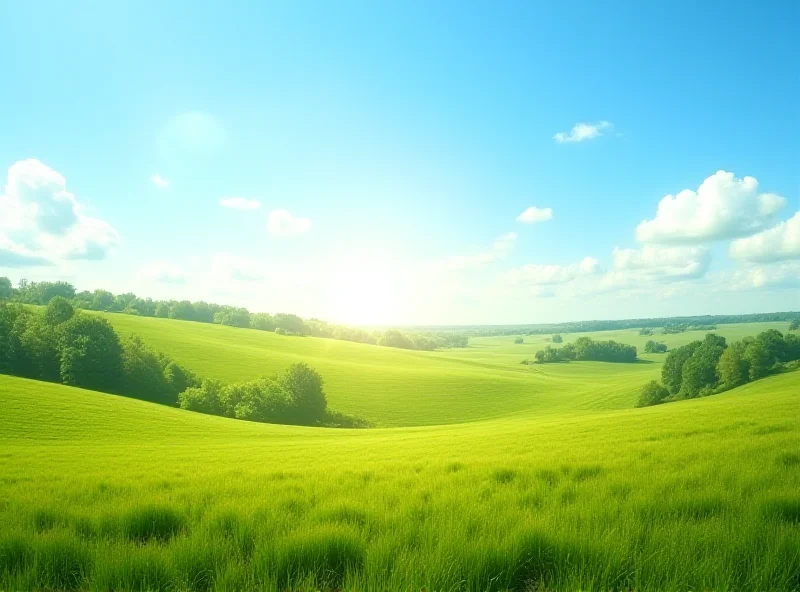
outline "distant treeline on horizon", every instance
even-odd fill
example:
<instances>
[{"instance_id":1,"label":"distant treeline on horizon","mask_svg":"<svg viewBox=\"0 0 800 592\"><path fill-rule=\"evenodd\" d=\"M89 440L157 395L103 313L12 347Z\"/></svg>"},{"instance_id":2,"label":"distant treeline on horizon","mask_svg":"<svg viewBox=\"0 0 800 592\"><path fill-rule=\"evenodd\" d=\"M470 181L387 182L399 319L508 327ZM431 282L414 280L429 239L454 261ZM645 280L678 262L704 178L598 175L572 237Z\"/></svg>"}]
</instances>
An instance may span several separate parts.
<instances>
[{"instance_id":1,"label":"distant treeline on horizon","mask_svg":"<svg viewBox=\"0 0 800 592\"><path fill-rule=\"evenodd\" d=\"M32 282L22 279L16 289L7 277L0 277L0 300L11 300L25 304L46 305L57 296L67 299L75 308L79 309L216 324L273 332L283 335L312 336L412 350L434 350L440 348L465 347L469 344L467 334L448 332L411 332L388 328L383 330L367 330L362 328L331 324L317 319L304 319L294 314L251 313L245 308L198 301L154 300L150 298L141 298L133 293L115 294L101 289L77 292L74 286L67 282Z\"/></svg>"},{"instance_id":2,"label":"distant treeline on horizon","mask_svg":"<svg viewBox=\"0 0 800 592\"><path fill-rule=\"evenodd\" d=\"M102 289L77 292L72 284L65 282L30 282L23 279L15 289L8 278L0 277L0 299L9 299L24 303L46 305L54 296L63 296L81 309L218 324L269 331L287 335L306 335L414 350L433 350L438 348L467 347L469 336L538 335L562 333L593 332L611 330L664 328L664 334L706 328L720 324L771 322L790 322L800 318L800 311L730 315L709 315L608 320L594 320L541 324L492 325L400 325L392 327L358 327L332 324L318 319L304 319L294 314L251 313L245 308L198 301L155 300L139 297L133 293L115 294Z\"/></svg>"}]
</instances>

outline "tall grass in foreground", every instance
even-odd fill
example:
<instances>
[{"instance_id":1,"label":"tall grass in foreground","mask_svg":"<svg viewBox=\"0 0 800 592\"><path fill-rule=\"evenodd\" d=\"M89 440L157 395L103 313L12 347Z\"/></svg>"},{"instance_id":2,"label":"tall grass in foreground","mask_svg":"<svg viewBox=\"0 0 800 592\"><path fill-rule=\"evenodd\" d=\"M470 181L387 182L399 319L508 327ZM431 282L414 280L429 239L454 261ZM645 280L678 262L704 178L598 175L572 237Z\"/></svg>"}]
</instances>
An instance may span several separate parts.
<instances>
[{"instance_id":1,"label":"tall grass in foreground","mask_svg":"<svg viewBox=\"0 0 800 592\"><path fill-rule=\"evenodd\" d=\"M0 589L181 590L417 590L438 591L567 590L800 590L800 374L774 376L715 397L654 408L539 419L522 417L467 425L350 432L236 422L60 386L0 376Z\"/></svg>"}]
</instances>

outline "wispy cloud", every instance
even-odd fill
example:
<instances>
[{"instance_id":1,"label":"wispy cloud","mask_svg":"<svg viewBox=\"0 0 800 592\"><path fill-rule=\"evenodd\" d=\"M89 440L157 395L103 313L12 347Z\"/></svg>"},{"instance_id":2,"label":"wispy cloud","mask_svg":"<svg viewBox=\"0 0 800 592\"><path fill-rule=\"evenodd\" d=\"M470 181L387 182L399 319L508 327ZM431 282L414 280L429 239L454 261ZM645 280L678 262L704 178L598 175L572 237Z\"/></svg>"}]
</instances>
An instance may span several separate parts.
<instances>
[{"instance_id":1,"label":"wispy cloud","mask_svg":"<svg viewBox=\"0 0 800 592\"><path fill-rule=\"evenodd\" d=\"M595 123L576 123L569 132L558 132L552 137L558 143L574 143L594 139L602 135L604 131L612 129L614 124L606 120Z\"/></svg>"},{"instance_id":2,"label":"wispy cloud","mask_svg":"<svg viewBox=\"0 0 800 592\"><path fill-rule=\"evenodd\" d=\"M218 203L223 207L241 210L255 210L260 208L261 204L258 200L239 197L230 197L223 197Z\"/></svg>"},{"instance_id":3,"label":"wispy cloud","mask_svg":"<svg viewBox=\"0 0 800 592\"><path fill-rule=\"evenodd\" d=\"M170 184L167 179L158 174L153 174L150 180L158 187L162 189L168 188Z\"/></svg>"},{"instance_id":4,"label":"wispy cloud","mask_svg":"<svg viewBox=\"0 0 800 592\"><path fill-rule=\"evenodd\" d=\"M552 208L539 208L535 206L531 206L524 211L517 217L517 221L521 223L529 224L551 220L553 216Z\"/></svg>"},{"instance_id":5,"label":"wispy cloud","mask_svg":"<svg viewBox=\"0 0 800 592\"><path fill-rule=\"evenodd\" d=\"M278 209L270 212L267 224L267 229L269 233L275 236L290 236L304 233L310 230L312 223L310 219L302 217L296 217L286 210Z\"/></svg>"}]
</instances>

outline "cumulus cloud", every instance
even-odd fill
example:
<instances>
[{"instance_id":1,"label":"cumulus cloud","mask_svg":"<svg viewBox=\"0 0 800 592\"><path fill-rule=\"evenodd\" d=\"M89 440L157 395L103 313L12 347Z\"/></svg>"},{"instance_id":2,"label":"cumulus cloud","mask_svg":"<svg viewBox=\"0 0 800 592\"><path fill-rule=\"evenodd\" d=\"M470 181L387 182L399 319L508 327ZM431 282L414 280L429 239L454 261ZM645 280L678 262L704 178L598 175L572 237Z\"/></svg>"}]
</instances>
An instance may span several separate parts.
<instances>
[{"instance_id":1,"label":"cumulus cloud","mask_svg":"<svg viewBox=\"0 0 800 592\"><path fill-rule=\"evenodd\" d=\"M747 261L770 262L794 259L800 259L800 210L793 217L780 223L776 226L747 238L735 240L730 247L730 255L737 259Z\"/></svg>"},{"instance_id":2,"label":"cumulus cloud","mask_svg":"<svg viewBox=\"0 0 800 592\"><path fill-rule=\"evenodd\" d=\"M517 218L518 222L529 224L546 221L552 219L552 208L539 208L535 206L531 206L521 213Z\"/></svg>"},{"instance_id":3,"label":"cumulus cloud","mask_svg":"<svg viewBox=\"0 0 800 592\"><path fill-rule=\"evenodd\" d=\"M731 172L720 171L705 179L696 191L687 189L675 195L667 195L660 201L655 219L642 221L636 229L636 237L641 243L686 244L748 236L766 228L773 222L775 214L785 205L787 199L772 193L758 193L758 181L752 177L737 178Z\"/></svg>"},{"instance_id":4,"label":"cumulus cloud","mask_svg":"<svg viewBox=\"0 0 800 592\"><path fill-rule=\"evenodd\" d=\"M182 284L186 282L186 275L182 268L173 262L162 260L155 260L139 269L137 276L138 280L143 280L161 283L174 284Z\"/></svg>"},{"instance_id":5,"label":"cumulus cloud","mask_svg":"<svg viewBox=\"0 0 800 592\"><path fill-rule=\"evenodd\" d=\"M115 229L103 220L85 215L83 207L74 195L66 190L66 180L62 175L34 158L17 162L9 168L4 194L0 195L0 266L20 267L51 264L67 260L102 260L119 242L119 237Z\"/></svg>"},{"instance_id":6,"label":"cumulus cloud","mask_svg":"<svg viewBox=\"0 0 800 592\"><path fill-rule=\"evenodd\" d=\"M218 203L223 207L241 210L254 210L259 209L261 205L258 200L241 197L223 197Z\"/></svg>"},{"instance_id":7,"label":"cumulus cloud","mask_svg":"<svg viewBox=\"0 0 800 592\"><path fill-rule=\"evenodd\" d=\"M595 123L576 123L569 132L558 132L552 138L559 143L574 143L594 139L602 135L605 131L613 128L613 124L608 121L602 121Z\"/></svg>"},{"instance_id":8,"label":"cumulus cloud","mask_svg":"<svg viewBox=\"0 0 800 592\"><path fill-rule=\"evenodd\" d=\"M476 254L452 256L446 258L440 267L455 271L480 269L504 256L514 248L518 236L515 232L510 232L497 237L489 249Z\"/></svg>"},{"instance_id":9,"label":"cumulus cloud","mask_svg":"<svg viewBox=\"0 0 800 592\"><path fill-rule=\"evenodd\" d=\"M275 236L290 236L304 233L310 230L312 224L310 219L302 217L296 217L286 210L281 209L277 209L270 212L267 224L267 229L269 233Z\"/></svg>"},{"instance_id":10,"label":"cumulus cloud","mask_svg":"<svg viewBox=\"0 0 800 592\"><path fill-rule=\"evenodd\" d=\"M153 174L150 180L158 187L162 189L168 188L170 184L169 181L158 174Z\"/></svg>"},{"instance_id":11,"label":"cumulus cloud","mask_svg":"<svg viewBox=\"0 0 800 592\"><path fill-rule=\"evenodd\" d=\"M264 279L265 275L263 267L261 263L254 259L239 257L226 253L219 253L213 257L211 264L211 272L213 276L219 279L231 280L247 282L256 281Z\"/></svg>"},{"instance_id":12,"label":"cumulus cloud","mask_svg":"<svg viewBox=\"0 0 800 592\"><path fill-rule=\"evenodd\" d=\"M515 285L522 284L532 286L555 286L565 284L582 277L590 276L599 270L599 261L591 257L586 257L579 262L566 265L544 264L528 264L505 273L502 277L508 284Z\"/></svg>"},{"instance_id":13,"label":"cumulus cloud","mask_svg":"<svg viewBox=\"0 0 800 592\"><path fill-rule=\"evenodd\" d=\"M704 276L709 269L711 258L709 251L702 247L662 247L646 246L640 249L614 249L612 256L613 263L611 270L605 279L605 283L618 284L623 284L647 282L666 282L678 280L698 279Z\"/></svg>"},{"instance_id":14,"label":"cumulus cloud","mask_svg":"<svg viewBox=\"0 0 800 592\"><path fill-rule=\"evenodd\" d=\"M800 289L800 262L792 261L762 265L757 265L738 270L724 275L720 283L726 287L733 290L764 289Z\"/></svg>"}]
</instances>

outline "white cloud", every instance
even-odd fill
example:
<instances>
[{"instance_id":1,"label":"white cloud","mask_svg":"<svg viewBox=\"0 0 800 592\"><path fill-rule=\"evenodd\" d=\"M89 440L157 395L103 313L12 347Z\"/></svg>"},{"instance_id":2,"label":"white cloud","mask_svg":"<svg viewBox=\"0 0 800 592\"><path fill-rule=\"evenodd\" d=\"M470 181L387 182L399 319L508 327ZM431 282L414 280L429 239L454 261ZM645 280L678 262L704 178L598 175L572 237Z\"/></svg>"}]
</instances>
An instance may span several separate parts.
<instances>
[{"instance_id":1,"label":"white cloud","mask_svg":"<svg viewBox=\"0 0 800 592\"><path fill-rule=\"evenodd\" d=\"M169 261L161 260L156 260L140 268L137 274L137 279L161 283L176 284L182 284L186 282L186 276L182 268L176 264Z\"/></svg>"},{"instance_id":2,"label":"white cloud","mask_svg":"<svg viewBox=\"0 0 800 592\"><path fill-rule=\"evenodd\" d=\"M612 256L613 261L612 269L603 280L603 284L614 285L649 282L667 282L679 280L697 279L703 277L709 269L711 257L707 249L700 247L673 247L661 248L647 245L641 249L614 249Z\"/></svg>"},{"instance_id":3,"label":"white cloud","mask_svg":"<svg viewBox=\"0 0 800 592\"><path fill-rule=\"evenodd\" d=\"M786 203L785 198L771 193L758 193L758 182L754 177L735 178L733 173L719 171L702 182L697 191L687 189L680 192L675 196L667 195L660 201L655 219L642 221L636 229L637 240L647 243L676 244L688 244L714 240L747 236L766 228L771 224L777 211Z\"/></svg>"},{"instance_id":4,"label":"white cloud","mask_svg":"<svg viewBox=\"0 0 800 592\"><path fill-rule=\"evenodd\" d=\"M738 291L742 290L775 289L800 289L800 262L793 261L753 266L721 275L719 283L728 289Z\"/></svg>"},{"instance_id":5,"label":"white cloud","mask_svg":"<svg viewBox=\"0 0 800 592\"><path fill-rule=\"evenodd\" d=\"M800 210L793 217L780 223L774 227L747 238L735 240L730 247L730 255L739 260L767 262L794 259L800 259Z\"/></svg>"},{"instance_id":6,"label":"white cloud","mask_svg":"<svg viewBox=\"0 0 800 592\"><path fill-rule=\"evenodd\" d=\"M473 255L463 255L447 257L438 267L443 267L446 269L457 271L480 269L504 256L514 248L518 235L512 231L498 237L494 242L490 249Z\"/></svg>"},{"instance_id":7,"label":"white cloud","mask_svg":"<svg viewBox=\"0 0 800 592\"><path fill-rule=\"evenodd\" d=\"M267 224L267 229L270 234L277 236L290 236L304 233L311 229L311 219L300 217L296 217L286 210L280 209L270 211Z\"/></svg>"},{"instance_id":8,"label":"white cloud","mask_svg":"<svg viewBox=\"0 0 800 592\"><path fill-rule=\"evenodd\" d=\"M508 284L515 285L523 284L533 286L555 286L565 284L582 277L590 276L599 270L599 261L591 257L585 257L581 262L565 265L543 264L529 264L509 271L501 276Z\"/></svg>"},{"instance_id":9,"label":"white cloud","mask_svg":"<svg viewBox=\"0 0 800 592\"><path fill-rule=\"evenodd\" d=\"M19 267L54 264L59 261L74 260L102 260L119 242L119 237L115 229L103 220L85 215L83 207L72 193L66 191L66 181L62 175L34 158L17 162L9 168L4 194L0 195L0 266Z\"/></svg>"},{"instance_id":10,"label":"white cloud","mask_svg":"<svg viewBox=\"0 0 800 592\"><path fill-rule=\"evenodd\" d=\"M170 184L169 181L158 174L153 174L150 180L158 187L162 189L168 188Z\"/></svg>"},{"instance_id":11,"label":"white cloud","mask_svg":"<svg viewBox=\"0 0 800 592\"><path fill-rule=\"evenodd\" d=\"M593 139L603 135L603 131L613 128L613 123L606 121L602 121L595 123L576 123L569 132L558 132L552 138L559 143L575 143Z\"/></svg>"},{"instance_id":12,"label":"white cloud","mask_svg":"<svg viewBox=\"0 0 800 592\"><path fill-rule=\"evenodd\" d=\"M546 221L552 219L552 208L539 208L535 206L531 206L521 213L517 218L518 222L529 224Z\"/></svg>"},{"instance_id":13,"label":"white cloud","mask_svg":"<svg viewBox=\"0 0 800 592\"><path fill-rule=\"evenodd\" d=\"M255 259L238 257L225 253L219 253L212 258L211 265L211 273L214 278L247 282L263 280L265 276L263 265Z\"/></svg>"},{"instance_id":14,"label":"white cloud","mask_svg":"<svg viewBox=\"0 0 800 592\"><path fill-rule=\"evenodd\" d=\"M258 209L262 206L258 200L239 197L223 197L218 203L223 207L241 210L254 210Z\"/></svg>"}]
</instances>

